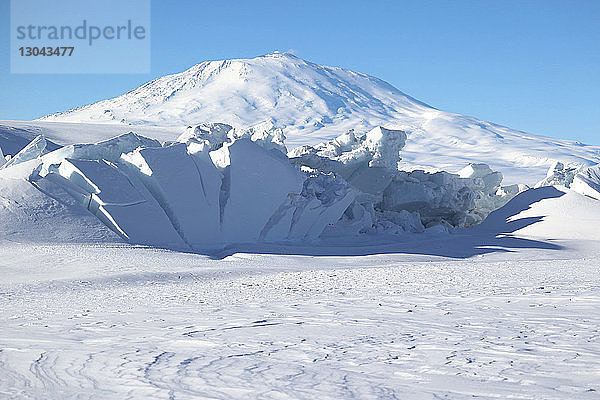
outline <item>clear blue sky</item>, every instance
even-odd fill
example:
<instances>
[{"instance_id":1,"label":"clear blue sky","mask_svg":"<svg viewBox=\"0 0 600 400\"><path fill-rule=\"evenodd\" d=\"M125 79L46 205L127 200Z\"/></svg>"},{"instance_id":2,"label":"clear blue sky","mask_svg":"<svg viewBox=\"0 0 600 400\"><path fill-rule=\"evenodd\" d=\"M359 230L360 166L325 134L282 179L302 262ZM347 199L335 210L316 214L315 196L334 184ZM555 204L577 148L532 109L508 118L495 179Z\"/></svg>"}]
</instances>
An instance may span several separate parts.
<instances>
[{"instance_id":1,"label":"clear blue sky","mask_svg":"<svg viewBox=\"0 0 600 400\"><path fill-rule=\"evenodd\" d=\"M29 119L118 95L158 76L178 72L204 60L253 57L276 50L292 50L297 56L320 64L341 66L382 78L406 93L439 109L465 114L533 133L578 140L600 145L600 0L529 1L389 1L384 2L332 1L166 1L152 1L152 74L122 75L18 75L9 73L9 0L0 0L1 31L0 42L0 119Z\"/></svg>"}]
</instances>

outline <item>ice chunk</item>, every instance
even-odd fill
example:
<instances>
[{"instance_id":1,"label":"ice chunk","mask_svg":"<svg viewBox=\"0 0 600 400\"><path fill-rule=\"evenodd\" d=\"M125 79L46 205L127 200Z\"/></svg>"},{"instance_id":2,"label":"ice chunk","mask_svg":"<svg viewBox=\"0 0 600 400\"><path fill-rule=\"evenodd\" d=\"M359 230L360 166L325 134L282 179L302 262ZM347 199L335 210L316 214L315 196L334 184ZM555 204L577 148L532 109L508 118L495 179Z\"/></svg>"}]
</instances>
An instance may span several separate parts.
<instances>
[{"instance_id":1,"label":"ice chunk","mask_svg":"<svg viewBox=\"0 0 600 400\"><path fill-rule=\"evenodd\" d=\"M457 173L462 178L472 178L483 177L489 175L493 173L492 169L486 164L477 164L471 163Z\"/></svg>"},{"instance_id":2,"label":"ice chunk","mask_svg":"<svg viewBox=\"0 0 600 400\"><path fill-rule=\"evenodd\" d=\"M22 150L12 157L2 165L2 168L7 168L11 166L41 157L44 154L48 153L47 142L43 135L39 135L34 139L24 148Z\"/></svg>"},{"instance_id":3,"label":"ice chunk","mask_svg":"<svg viewBox=\"0 0 600 400\"><path fill-rule=\"evenodd\" d=\"M481 180L482 186L480 190L487 194L494 193L500 185L503 179L502 173L493 171L487 164L474 164L472 163L458 172L459 177L476 180Z\"/></svg>"},{"instance_id":4,"label":"ice chunk","mask_svg":"<svg viewBox=\"0 0 600 400\"><path fill-rule=\"evenodd\" d=\"M400 150L404 147L407 136L405 132L397 130L392 130L381 127L376 127L367 133L365 143L366 147L372 155L372 158L369 162L369 167L375 167L386 168L396 170L400 157Z\"/></svg>"},{"instance_id":5,"label":"ice chunk","mask_svg":"<svg viewBox=\"0 0 600 400\"><path fill-rule=\"evenodd\" d=\"M527 185L523 184L512 184L514 185L502 186L497 190L496 195L502 198L506 198L511 199L518 194L530 188Z\"/></svg>"},{"instance_id":6,"label":"ice chunk","mask_svg":"<svg viewBox=\"0 0 600 400\"><path fill-rule=\"evenodd\" d=\"M220 216L219 197L221 182L221 175L210 161L206 153L199 152L194 155L188 154L186 144L177 143L163 148L142 148L123 155L122 159L127 162L152 195L158 202L181 237L194 249L201 250L212 248L221 243L220 230Z\"/></svg>"},{"instance_id":7,"label":"ice chunk","mask_svg":"<svg viewBox=\"0 0 600 400\"><path fill-rule=\"evenodd\" d=\"M575 176L571 185L571 189L581 194L591 197L595 199L600 200L600 164L594 165L596 166L589 167L581 171Z\"/></svg>"},{"instance_id":8,"label":"ice chunk","mask_svg":"<svg viewBox=\"0 0 600 400\"><path fill-rule=\"evenodd\" d=\"M222 123L204 123L196 126L189 126L183 134L178 137L177 141L187 144L191 139L195 139L197 141L203 141L207 142L211 151L221 148L223 144L231 142L233 138L233 129L230 125Z\"/></svg>"},{"instance_id":9,"label":"ice chunk","mask_svg":"<svg viewBox=\"0 0 600 400\"><path fill-rule=\"evenodd\" d=\"M286 239L293 240L309 240L317 238L322 234L326 227L335 225L348 207L354 200L359 191L349 185L342 179L331 174L323 174L316 171L310 173L303 186L302 193L291 195L289 201L284 204L271 218L261 234L261 239L271 241Z\"/></svg>"},{"instance_id":10,"label":"ice chunk","mask_svg":"<svg viewBox=\"0 0 600 400\"><path fill-rule=\"evenodd\" d=\"M149 148L150 147L161 147L161 142L130 132L111 139L93 144L77 144L66 146L47 154L42 158L43 164L40 174L44 175L52 164L57 164L68 158L73 159L96 160L106 160L112 162L118 162L122 153L127 153L141 147Z\"/></svg>"},{"instance_id":11,"label":"ice chunk","mask_svg":"<svg viewBox=\"0 0 600 400\"><path fill-rule=\"evenodd\" d=\"M229 165L224 169L225 174L223 192L221 200L223 208L222 215L222 224L224 239L228 242L251 242L259 240L261 233L272 216L285 201L289 199L290 194L299 194L302 190L304 178L299 170L295 169L288 161L272 154L248 139L241 139L223 147L219 152L226 153L221 158L228 161Z\"/></svg>"},{"instance_id":12,"label":"ice chunk","mask_svg":"<svg viewBox=\"0 0 600 400\"><path fill-rule=\"evenodd\" d=\"M322 143L314 147L304 146L292 150L289 154L290 158L296 158L296 163L327 172L335 172L347 179L358 167L374 167L387 168L393 170L397 170L397 164L400 159L400 151L404 146L407 134L403 131L386 129L382 127L376 127L363 136L358 136L351 130L331 141Z\"/></svg>"},{"instance_id":13,"label":"ice chunk","mask_svg":"<svg viewBox=\"0 0 600 400\"><path fill-rule=\"evenodd\" d=\"M496 195L499 186L492 187L480 178L462 178L457 175L444 172L439 172L432 174L418 170L409 172L399 171L390 184L384 191L382 201L379 206L382 211L399 211L419 212L423 223L426 227L442 223L447 223L453 226L470 226L482 221L488 213L498 207L497 202L502 203L510 199L500 199ZM496 183L498 180L489 180Z\"/></svg>"},{"instance_id":14,"label":"ice chunk","mask_svg":"<svg viewBox=\"0 0 600 400\"><path fill-rule=\"evenodd\" d=\"M224 144L230 144L239 139L249 139L269 151L275 150L285 155L287 150L284 144L285 137L281 128L275 126L272 120L265 120L246 129L234 129L229 125L222 123L205 123L195 126L189 126L186 130L176 141L188 144L192 141L206 142L211 152L222 148Z\"/></svg>"},{"instance_id":15,"label":"ice chunk","mask_svg":"<svg viewBox=\"0 0 600 400\"><path fill-rule=\"evenodd\" d=\"M583 167L579 165L566 166L561 162L555 161L550 167L545 178L537 183L535 186L535 188L546 186L552 186L557 185L564 186L568 188L572 183L574 178L579 172Z\"/></svg>"},{"instance_id":16,"label":"ice chunk","mask_svg":"<svg viewBox=\"0 0 600 400\"><path fill-rule=\"evenodd\" d=\"M248 138L260 146L269 151L275 150L282 153L283 155L287 154L287 149L284 143L286 138L281 128L275 126L272 120L267 120L254 125L238 134L237 129L234 135L236 139L244 138Z\"/></svg>"},{"instance_id":17,"label":"ice chunk","mask_svg":"<svg viewBox=\"0 0 600 400\"><path fill-rule=\"evenodd\" d=\"M322 143L314 147L304 146L292 150L289 154L294 163L305 166L325 172L333 172L341 176L360 190L369 193L376 193L384 189L391 180L391 172L396 171L400 156L400 151L406 142L406 133L403 131L386 129L381 127L377 127L362 136L357 136L353 130L349 131L333 140Z\"/></svg>"},{"instance_id":18,"label":"ice chunk","mask_svg":"<svg viewBox=\"0 0 600 400\"><path fill-rule=\"evenodd\" d=\"M503 178L500 172L492 171L490 167L484 164L470 164L457 175L445 172L431 173L417 170L409 172L398 171L397 165L400 160L400 152L406 141L406 132L377 127L360 137L352 130L332 140L315 146L304 146L293 150L289 154L293 163L322 171L328 171L336 173L361 192L359 204L370 214L370 222L374 225L361 227L361 231L368 231L375 226L383 227L389 231L421 230L420 225L405 221L414 218L414 212L419 214L423 224L447 223L456 226L468 226L479 222L491 211L499 207L511 198L507 192L498 193ZM362 211L360 219L351 218L347 212L342 219L348 229L357 227L358 221L368 222L368 219ZM395 218L396 213L408 212L412 217L395 219L402 222L398 224L385 218Z\"/></svg>"},{"instance_id":19,"label":"ice chunk","mask_svg":"<svg viewBox=\"0 0 600 400\"><path fill-rule=\"evenodd\" d=\"M125 166L120 167L103 160L83 160L65 159L57 168L53 168L43 179L62 186L70 195L78 201L108 227L125 239L133 243L185 249L187 246L175 231L163 211L141 184L129 172Z\"/></svg>"}]
</instances>

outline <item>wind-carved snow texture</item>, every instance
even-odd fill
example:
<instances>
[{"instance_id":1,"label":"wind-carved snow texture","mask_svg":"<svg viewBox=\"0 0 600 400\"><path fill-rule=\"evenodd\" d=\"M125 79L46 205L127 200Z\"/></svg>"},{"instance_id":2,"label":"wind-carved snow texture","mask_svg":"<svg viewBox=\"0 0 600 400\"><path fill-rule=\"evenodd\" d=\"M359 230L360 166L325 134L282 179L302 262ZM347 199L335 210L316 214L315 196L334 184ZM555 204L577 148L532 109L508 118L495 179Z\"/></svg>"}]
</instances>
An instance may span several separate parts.
<instances>
[{"instance_id":1,"label":"wind-carved snow texture","mask_svg":"<svg viewBox=\"0 0 600 400\"><path fill-rule=\"evenodd\" d=\"M598 243L583 251L571 252L521 248L462 259L396 253L357 257L310 257L240 254L217 260L193 254L128 247L5 244L0 247L0 258L5 264L0 290L0 396L12 399L264 399L279 398L302 399L486 399L597 399L599 390L600 314ZM439 241L448 249L465 243L465 237L451 243L435 235L429 242ZM418 249L422 239L408 247Z\"/></svg>"},{"instance_id":2,"label":"wind-carved snow texture","mask_svg":"<svg viewBox=\"0 0 600 400\"><path fill-rule=\"evenodd\" d=\"M133 243L210 253L229 244L250 242L309 241L325 237L340 237L379 233L396 234L424 232L425 228L444 231L450 228L474 226L522 190L524 186L501 186L502 174L483 164L469 164L456 175L445 172L399 171L398 166L407 137L405 132L377 127L361 135L350 131L333 140L314 146L302 146L286 154L283 131L269 120L247 129L236 129L224 123L207 123L189 127L176 142L161 142L131 133L95 144L75 144L47 153L44 137L39 137L13 158L4 171L10 176L12 169L34 183L50 182L57 185L124 240Z\"/></svg>"},{"instance_id":3,"label":"wind-carved snow texture","mask_svg":"<svg viewBox=\"0 0 600 400\"><path fill-rule=\"evenodd\" d=\"M391 85L374 77L340 68L317 65L290 54L278 52L255 58L204 62L180 73L159 78L118 97L68 111L51 115L30 124L63 141L74 140L93 131L102 136L98 123L104 123L107 131L113 131L120 126L134 126L148 130L148 134L164 136L166 131L197 125L202 122L221 121L229 123L239 132L263 121L268 121L281 128L290 148L328 141L351 129L361 133L383 126L406 132L407 138L401 168L407 170L421 169L428 172L445 171L455 173L469 163L484 163L503 174L508 183L533 185L544 177L546 170L556 161L569 165L591 166L600 162L600 147L529 134L471 117L437 110L405 94ZM164 130L149 130L151 126L161 126ZM5 127L0 123L0 139ZM175 140L176 133L168 140Z\"/></svg>"}]
</instances>

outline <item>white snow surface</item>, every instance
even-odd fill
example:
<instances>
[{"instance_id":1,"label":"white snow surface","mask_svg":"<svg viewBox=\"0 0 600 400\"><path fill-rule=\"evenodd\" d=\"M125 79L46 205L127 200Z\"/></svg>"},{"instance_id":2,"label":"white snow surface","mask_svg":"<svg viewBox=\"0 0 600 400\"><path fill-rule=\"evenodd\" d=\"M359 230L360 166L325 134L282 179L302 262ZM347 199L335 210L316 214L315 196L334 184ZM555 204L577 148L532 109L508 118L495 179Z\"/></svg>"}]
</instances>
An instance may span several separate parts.
<instances>
[{"instance_id":1,"label":"white snow surface","mask_svg":"<svg viewBox=\"0 0 600 400\"><path fill-rule=\"evenodd\" d=\"M15 399L530 399L600 399L600 177L597 147L529 135L470 118L434 110L377 79L341 69L314 65L287 54L276 53L254 59L203 63L181 74L161 78L118 98L47 118L62 121L0 122L0 153L13 161L0 167L0 398ZM286 135L297 148L286 153ZM541 184L502 186L507 174L511 183Z\"/></svg>"},{"instance_id":2,"label":"white snow surface","mask_svg":"<svg viewBox=\"0 0 600 400\"><path fill-rule=\"evenodd\" d=\"M600 218L600 202L565 189L542 188L524 192L511 201L479 233L468 230L445 234L427 232L396 240L331 241L309 246L250 245L228 249L212 257L132 246L0 241L0 396L12 399L209 399L473 399L597 399L600 388L600 275L598 234L585 240L570 240L575 228L565 230L565 216L571 225L593 233ZM575 211L586 202L586 213Z\"/></svg>"},{"instance_id":3,"label":"white snow surface","mask_svg":"<svg viewBox=\"0 0 600 400\"><path fill-rule=\"evenodd\" d=\"M557 160L567 165L592 165L600 162L600 147L525 133L467 116L437 110L405 94L382 80L360 73L340 68L317 65L286 53L276 52L255 58L203 62L183 72L158 78L115 98L44 117L39 121L24 123L2 122L4 126L56 132L56 136L45 133L46 137L63 142L96 141L107 138L98 124L102 122L114 137L122 126L134 125L148 131L139 133L166 140L168 135L172 141L188 127L204 123L226 122L237 128L246 128L267 119L283 129L290 149L305 144L313 145L336 137L353 128L357 132L366 132L377 126L405 131L408 136L402 163L402 168L457 172L469 163L484 163L503 174L507 183L534 184L543 178L549 166ZM48 121L86 123L82 125L73 124L54 125Z\"/></svg>"}]
</instances>

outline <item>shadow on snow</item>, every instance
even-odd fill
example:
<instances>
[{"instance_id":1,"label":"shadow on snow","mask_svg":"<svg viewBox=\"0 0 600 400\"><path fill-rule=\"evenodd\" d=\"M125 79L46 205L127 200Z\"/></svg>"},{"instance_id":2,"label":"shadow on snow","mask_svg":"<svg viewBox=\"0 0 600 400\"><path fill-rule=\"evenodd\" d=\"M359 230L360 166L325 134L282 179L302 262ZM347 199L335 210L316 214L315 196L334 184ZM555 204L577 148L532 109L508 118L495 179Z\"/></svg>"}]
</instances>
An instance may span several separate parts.
<instances>
[{"instance_id":1,"label":"shadow on snow","mask_svg":"<svg viewBox=\"0 0 600 400\"><path fill-rule=\"evenodd\" d=\"M318 243L290 244L286 243L272 244L243 244L229 246L221 251L211 254L211 258L221 259L236 253L246 253L284 255L319 256L357 256L383 254L404 254L437 256L455 258L466 258L496 252L512 252L518 249L562 250L562 246L555 244L550 240L537 240L514 236L514 232L544 220L544 215L516 219L512 218L541 200L562 197L565 193L553 187L543 187L528 190L518 195L503 207L491 213L483 223L475 227L455 230L450 234L438 234L428 233L397 236L388 235L366 236L341 239L327 239Z\"/></svg>"}]
</instances>

